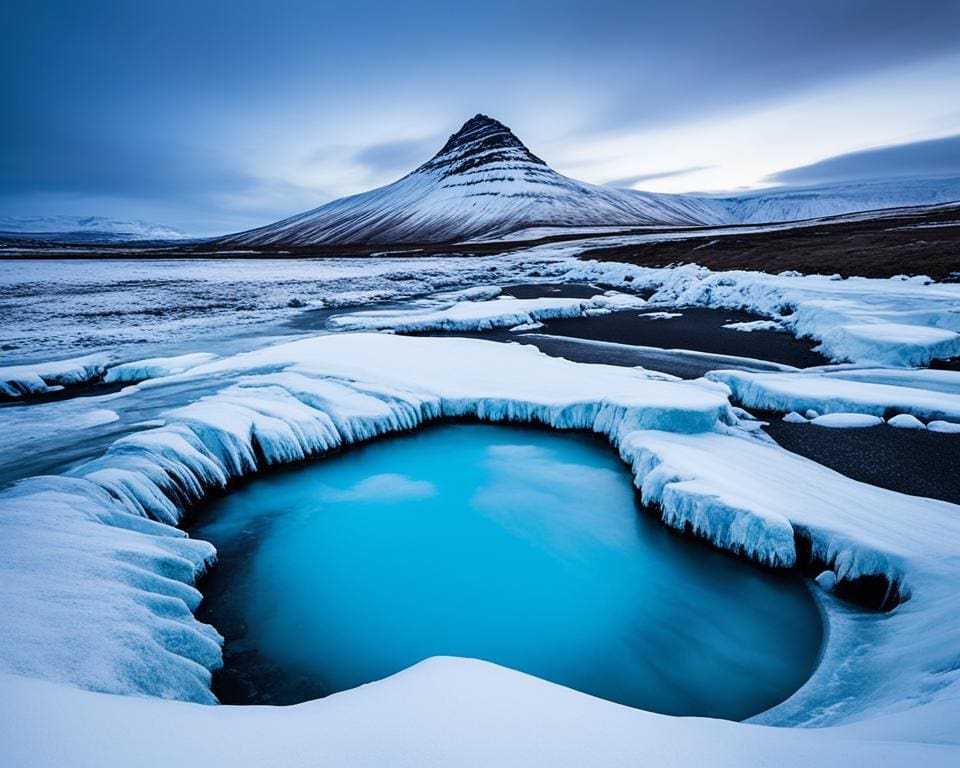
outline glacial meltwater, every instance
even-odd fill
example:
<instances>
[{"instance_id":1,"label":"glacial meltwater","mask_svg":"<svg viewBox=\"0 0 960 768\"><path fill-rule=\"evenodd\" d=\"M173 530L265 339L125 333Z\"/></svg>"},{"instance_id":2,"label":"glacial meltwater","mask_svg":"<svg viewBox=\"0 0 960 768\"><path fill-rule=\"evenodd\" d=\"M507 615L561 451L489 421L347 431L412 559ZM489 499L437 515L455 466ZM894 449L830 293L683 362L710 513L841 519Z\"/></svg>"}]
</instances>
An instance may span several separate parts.
<instances>
[{"instance_id":1,"label":"glacial meltwater","mask_svg":"<svg viewBox=\"0 0 960 768\"><path fill-rule=\"evenodd\" d=\"M669 530L638 503L628 470L605 443L594 436L515 427L459 424L442 426L353 448L338 455L256 478L201 510L192 535L214 542L221 560L201 585L206 597L199 615L226 636L225 669L215 678L215 691L225 703L292 703L355 687L390 675L431 656L446 655L484 659L623 704L666 713L745 719L785 699L807 679L817 661L823 626L815 603L798 575L769 572Z\"/></svg>"}]
</instances>

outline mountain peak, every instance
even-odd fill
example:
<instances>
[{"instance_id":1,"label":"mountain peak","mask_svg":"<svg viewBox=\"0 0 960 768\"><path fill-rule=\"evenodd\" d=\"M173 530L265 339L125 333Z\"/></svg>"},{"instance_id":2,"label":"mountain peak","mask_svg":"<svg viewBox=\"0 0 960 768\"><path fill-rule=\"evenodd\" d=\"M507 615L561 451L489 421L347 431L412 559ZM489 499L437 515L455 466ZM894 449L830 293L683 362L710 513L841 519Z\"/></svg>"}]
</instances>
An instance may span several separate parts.
<instances>
[{"instance_id":1,"label":"mountain peak","mask_svg":"<svg viewBox=\"0 0 960 768\"><path fill-rule=\"evenodd\" d=\"M464 123L457 132L451 135L439 152L429 161L422 166L420 170L441 170L444 177L465 172L474 168L500 163L514 163L518 161L547 166L544 161L532 154L507 126L495 119L483 114L479 113Z\"/></svg>"}]
</instances>

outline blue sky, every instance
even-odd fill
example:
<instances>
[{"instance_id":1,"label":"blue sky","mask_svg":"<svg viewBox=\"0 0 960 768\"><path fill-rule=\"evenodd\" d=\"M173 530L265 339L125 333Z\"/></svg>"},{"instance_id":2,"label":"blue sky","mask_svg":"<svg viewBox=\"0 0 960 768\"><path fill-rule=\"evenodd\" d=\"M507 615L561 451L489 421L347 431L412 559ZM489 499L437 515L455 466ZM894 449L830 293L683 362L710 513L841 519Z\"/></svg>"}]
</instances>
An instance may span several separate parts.
<instances>
[{"instance_id":1,"label":"blue sky","mask_svg":"<svg viewBox=\"0 0 960 768\"><path fill-rule=\"evenodd\" d=\"M642 2L486 0L482 3L252 0L210 1L35 0L7 4L0 32L0 75L4 107L0 128L0 215L73 214L144 218L207 235L256 225L392 181L428 158L461 123L478 111L508 123L533 151L561 172L593 183L618 183L659 191L718 191L776 183L811 183L881 175L960 171L960 94L960 2L935 0L813 0L789 6L767 0Z\"/></svg>"}]
</instances>

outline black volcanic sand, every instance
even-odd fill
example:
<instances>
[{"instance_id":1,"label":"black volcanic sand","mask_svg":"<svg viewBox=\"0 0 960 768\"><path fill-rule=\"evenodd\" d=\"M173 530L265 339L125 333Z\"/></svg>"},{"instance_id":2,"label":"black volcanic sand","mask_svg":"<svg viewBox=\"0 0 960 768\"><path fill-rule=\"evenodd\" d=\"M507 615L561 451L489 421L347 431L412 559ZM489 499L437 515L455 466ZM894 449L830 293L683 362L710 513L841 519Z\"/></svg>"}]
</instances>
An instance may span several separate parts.
<instances>
[{"instance_id":1,"label":"black volcanic sand","mask_svg":"<svg viewBox=\"0 0 960 768\"><path fill-rule=\"evenodd\" d=\"M940 499L960 505L960 475L956 471L960 464L960 435L939 433L879 425L875 427L842 429L820 427L809 424L792 424L783 421L780 415L768 414L760 417L771 421L764 429L779 445L856 480L903 493Z\"/></svg>"},{"instance_id":2,"label":"black volcanic sand","mask_svg":"<svg viewBox=\"0 0 960 768\"><path fill-rule=\"evenodd\" d=\"M555 319L547 321L537 333L665 349L682 349L776 362L801 368L827 364L829 360L813 350L814 342L797 339L791 333L771 331L744 332L721 327L726 323L755 321L767 319L747 312L718 309L652 306L645 310L630 310L592 317ZM681 312L681 317L657 320L641 317L641 313L654 311Z\"/></svg>"}]
</instances>

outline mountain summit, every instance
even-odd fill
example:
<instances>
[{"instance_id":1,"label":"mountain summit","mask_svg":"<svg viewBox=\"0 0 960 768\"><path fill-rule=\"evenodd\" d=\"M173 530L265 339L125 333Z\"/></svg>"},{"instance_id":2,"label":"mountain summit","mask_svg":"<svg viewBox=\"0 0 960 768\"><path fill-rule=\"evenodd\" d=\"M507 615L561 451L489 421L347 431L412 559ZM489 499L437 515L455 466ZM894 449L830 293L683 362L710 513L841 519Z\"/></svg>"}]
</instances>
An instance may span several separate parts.
<instances>
[{"instance_id":1,"label":"mountain summit","mask_svg":"<svg viewBox=\"0 0 960 768\"><path fill-rule=\"evenodd\" d=\"M492 164L531 163L546 167L546 163L531 153L509 128L498 121L483 114L477 114L463 125L460 130L450 136L447 142L435 156L417 170L434 169L441 170L444 176L464 173L473 169Z\"/></svg>"},{"instance_id":2,"label":"mountain summit","mask_svg":"<svg viewBox=\"0 0 960 768\"><path fill-rule=\"evenodd\" d=\"M267 226L223 238L219 242L232 245L265 246L289 246L373 244L422 244L498 238L530 227L689 225L716 222L716 212L707 204L694 198L646 193L591 185L560 175L527 148L505 124L479 113L453 134L435 156L408 175L388 186L334 201L320 207Z\"/></svg>"}]
</instances>

